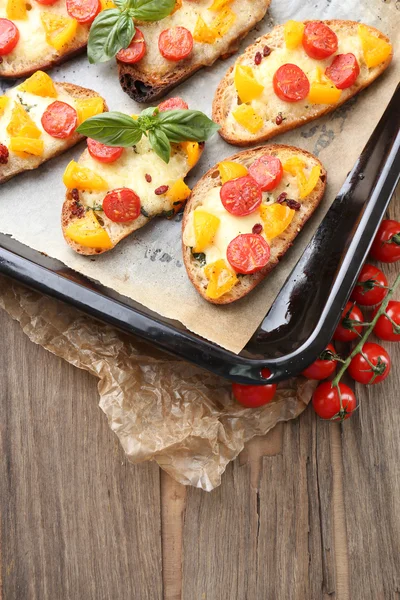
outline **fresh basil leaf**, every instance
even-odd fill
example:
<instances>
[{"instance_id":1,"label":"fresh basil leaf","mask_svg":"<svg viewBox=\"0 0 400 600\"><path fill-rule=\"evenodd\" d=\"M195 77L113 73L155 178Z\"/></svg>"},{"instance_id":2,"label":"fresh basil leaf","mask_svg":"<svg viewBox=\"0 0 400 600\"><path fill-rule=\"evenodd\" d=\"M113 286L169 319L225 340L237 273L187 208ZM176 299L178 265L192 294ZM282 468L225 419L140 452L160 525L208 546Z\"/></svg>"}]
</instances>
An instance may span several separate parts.
<instances>
[{"instance_id":1,"label":"fresh basil leaf","mask_svg":"<svg viewBox=\"0 0 400 600\"><path fill-rule=\"evenodd\" d=\"M152 117L158 115L159 112L157 107L149 107L141 111L139 118L144 116L148 116Z\"/></svg>"},{"instance_id":2,"label":"fresh basil leaf","mask_svg":"<svg viewBox=\"0 0 400 600\"><path fill-rule=\"evenodd\" d=\"M151 130L148 135L150 144L153 149L156 153L164 162L168 164L170 160L171 150L171 146L168 138L164 132L157 130Z\"/></svg>"},{"instance_id":3,"label":"fresh basil leaf","mask_svg":"<svg viewBox=\"0 0 400 600\"><path fill-rule=\"evenodd\" d=\"M177 0L129 0L129 8L131 16L137 19L147 21L158 21L170 15L174 8Z\"/></svg>"},{"instance_id":4,"label":"fresh basil leaf","mask_svg":"<svg viewBox=\"0 0 400 600\"><path fill-rule=\"evenodd\" d=\"M200 111L190 110L173 110L163 112L159 114L157 127L166 134L169 140L176 143L183 141L195 141L199 142L207 140L218 131L220 127Z\"/></svg>"},{"instance_id":5,"label":"fresh basil leaf","mask_svg":"<svg viewBox=\"0 0 400 600\"><path fill-rule=\"evenodd\" d=\"M138 143L142 137L142 133L136 121L131 117L122 113L116 112L109 112L94 116L86 120L77 128L77 132L83 135L91 138L106 145L113 146L128 147Z\"/></svg>"},{"instance_id":6,"label":"fresh basil leaf","mask_svg":"<svg viewBox=\"0 0 400 600\"><path fill-rule=\"evenodd\" d=\"M135 29L133 21L128 13L123 13L117 8L115 9L110 9L100 12L92 24L89 35L88 44L88 58L90 63L98 63L105 62L115 57L118 51L129 46L135 33Z\"/></svg>"}]
</instances>

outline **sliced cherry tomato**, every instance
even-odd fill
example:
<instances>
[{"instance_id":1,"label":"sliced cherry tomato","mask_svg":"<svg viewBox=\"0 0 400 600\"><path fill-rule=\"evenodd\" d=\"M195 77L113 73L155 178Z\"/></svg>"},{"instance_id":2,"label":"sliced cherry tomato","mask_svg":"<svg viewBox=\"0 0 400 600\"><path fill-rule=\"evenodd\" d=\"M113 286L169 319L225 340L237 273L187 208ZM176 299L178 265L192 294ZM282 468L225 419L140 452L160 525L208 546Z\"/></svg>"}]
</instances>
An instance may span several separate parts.
<instances>
[{"instance_id":1,"label":"sliced cherry tomato","mask_svg":"<svg viewBox=\"0 0 400 600\"><path fill-rule=\"evenodd\" d=\"M230 264L237 273L250 274L258 271L265 267L269 260L270 256L270 246L260 234L240 234L229 243L227 250L227 258Z\"/></svg>"},{"instance_id":2,"label":"sliced cherry tomato","mask_svg":"<svg viewBox=\"0 0 400 600\"><path fill-rule=\"evenodd\" d=\"M368 342L363 345L362 351L352 359L348 368L348 372L353 379L358 382L364 384L376 384L381 382L389 375L391 368L391 360L389 355L383 347L375 343Z\"/></svg>"},{"instance_id":3,"label":"sliced cherry tomato","mask_svg":"<svg viewBox=\"0 0 400 600\"><path fill-rule=\"evenodd\" d=\"M257 408L271 402L275 395L277 386L276 384L269 384L261 386L251 385L245 385L236 383L232 383L232 389L233 395L240 404L248 408Z\"/></svg>"},{"instance_id":4,"label":"sliced cherry tomato","mask_svg":"<svg viewBox=\"0 0 400 600\"><path fill-rule=\"evenodd\" d=\"M251 164L248 170L249 175L256 181L261 188L262 191L271 191L279 184L282 178L283 172L281 161L276 157L269 155L263 155Z\"/></svg>"},{"instance_id":5,"label":"sliced cherry tomato","mask_svg":"<svg viewBox=\"0 0 400 600\"><path fill-rule=\"evenodd\" d=\"M330 66L326 68L325 74L335 85L339 89L345 89L352 86L355 82L360 72L359 64L355 55L351 53L341 54L336 56Z\"/></svg>"},{"instance_id":6,"label":"sliced cherry tomato","mask_svg":"<svg viewBox=\"0 0 400 600\"><path fill-rule=\"evenodd\" d=\"M100 0L66 0L66 5L67 11L70 17L74 19L80 23L92 23L97 15L101 10L101 5Z\"/></svg>"},{"instance_id":7,"label":"sliced cherry tomato","mask_svg":"<svg viewBox=\"0 0 400 600\"><path fill-rule=\"evenodd\" d=\"M387 294L388 290L387 291L388 282L386 277L380 269L370 264L365 264L362 269L359 276L355 287L350 298L362 306L373 306L381 303L384 298Z\"/></svg>"},{"instance_id":8,"label":"sliced cherry tomato","mask_svg":"<svg viewBox=\"0 0 400 600\"><path fill-rule=\"evenodd\" d=\"M123 147L111 147L103 144L88 137L87 142L88 150L91 156L95 159L102 163L112 163L119 159L123 152Z\"/></svg>"},{"instance_id":9,"label":"sliced cherry tomato","mask_svg":"<svg viewBox=\"0 0 400 600\"><path fill-rule=\"evenodd\" d=\"M78 123L77 113L73 107L66 103L58 101L56 101L50 104L42 116L41 122L44 129L47 133L53 137L63 139L67 138L74 133Z\"/></svg>"},{"instance_id":10,"label":"sliced cherry tomato","mask_svg":"<svg viewBox=\"0 0 400 600\"><path fill-rule=\"evenodd\" d=\"M255 211L260 205L262 201L262 192L260 186L249 174L242 177L228 181L221 186L220 195L221 201L225 209L232 214L236 216L243 216L248 215Z\"/></svg>"},{"instance_id":11,"label":"sliced cherry tomato","mask_svg":"<svg viewBox=\"0 0 400 600\"><path fill-rule=\"evenodd\" d=\"M18 42L19 38L19 31L17 27L13 22L9 20L4 18L0 18L0 57L8 54L14 49Z\"/></svg>"},{"instance_id":12,"label":"sliced cherry tomato","mask_svg":"<svg viewBox=\"0 0 400 600\"><path fill-rule=\"evenodd\" d=\"M337 387L333 387L331 382L324 382L318 386L313 395L312 404L315 411L322 419L330 419L337 421L349 418L357 407L357 401L354 392L345 383L339 383ZM339 389L342 402L342 410L340 404Z\"/></svg>"},{"instance_id":13,"label":"sliced cherry tomato","mask_svg":"<svg viewBox=\"0 0 400 600\"><path fill-rule=\"evenodd\" d=\"M362 327L356 325L359 323L363 323L364 319L361 311L358 306L351 302L348 302L342 314L341 320L332 338L339 341L348 342L357 338L362 332Z\"/></svg>"},{"instance_id":14,"label":"sliced cherry tomato","mask_svg":"<svg viewBox=\"0 0 400 600\"><path fill-rule=\"evenodd\" d=\"M132 64L139 62L144 56L146 52L146 44L144 36L140 29L136 28L135 34L129 46L125 49L120 50L115 57L122 62Z\"/></svg>"},{"instance_id":15,"label":"sliced cherry tomato","mask_svg":"<svg viewBox=\"0 0 400 600\"><path fill-rule=\"evenodd\" d=\"M310 90L310 84L306 75L302 69L296 65L288 63L278 68L273 77L273 85L275 93L281 100L289 102L296 102L306 98Z\"/></svg>"},{"instance_id":16,"label":"sliced cherry tomato","mask_svg":"<svg viewBox=\"0 0 400 600\"><path fill-rule=\"evenodd\" d=\"M117 223L132 221L138 218L141 213L141 202L139 196L132 190L128 188L118 188L107 193L103 201L103 210L107 217L114 222L119 222Z\"/></svg>"},{"instance_id":17,"label":"sliced cherry tomato","mask_svg":"<svg viewBox=\"0 0 400 600\"><path fill-rule=\"evenodd\" d=\"M380 339L388 341L399 342L400 340L400 301L389 301L389 302L384 315L380 316L374 328L374 332ZM377 308L374 312L373 316L375 316L379 308Z\"/></svg>"},{"instance_id":18,"label":"sliced cherry tomato","mask_svg":"<svg viewBox=\"0 0 400 600\"><path fill-rule=\"evenodd\" d=\"M331 357L337 353L333 345L334 344L329 344L317 360L313 363L306 369L302 373L302 375L309 379L316 380L322 380L326 379L331 376L334 372L338 361Z\"/></svg>"},{"instance_id":19,"label":"sliced cherry tomato","mask_svg":"<svg viewBox=\"0 0 400 600\"><path fill-rule=\"evenodd\" d=\"M338 48L338 38L332 29L323 23L318 21L313 21L306 24L303 35L303 39L302 41L304 50L311 58L318 59L324 59L330 56L336 52Z\"/></svg>"},{"instance_id":20,"label":"sliced cherry tomato","mask_svg":"<svg viewBox=\"0 0 400 600\"><path fill-rule=\"evenodd\" d=\"M39 4L46 5L52 5L59 1L60 0L36 0Z\"/></svg>"},{"instance_id":21,"label":"sliced cherry tomato","mask_svg":"<svg viewBox=\"0 0 400 600\"><path fill-rule=\"evenodd\" d=\"M182 98L178 97L174 97L166 100L159 104L158 108L160 112L164 112L166 111L179 109L182 110L186 110L190 107L188 105Z\"/></svg>"},{"instance_id":22,"label":"sliced cherry tomato","mask_svg":"<svg viewBox=\"0 0 400 600\"><path fill-rule=\"evenodd\" d=\"M370 255L376 260L387 263L391 263L400 260L400 222L387 219L388 220L383 220L379 228L371 248Z\"/></svg>"},{"instance_id":23,"label":"sliced cherry tomato","mask_svg":"<svg viewBox=\"0 0 400 600\"><path fill-rule=\"evenodd\" d=\"M184 59L190 55L193 48L193 37L190 31L183 27L177 26L163 31L160 33L158 44L161 55L168 60L177 62Z\"/></svg>"}]
</instances>

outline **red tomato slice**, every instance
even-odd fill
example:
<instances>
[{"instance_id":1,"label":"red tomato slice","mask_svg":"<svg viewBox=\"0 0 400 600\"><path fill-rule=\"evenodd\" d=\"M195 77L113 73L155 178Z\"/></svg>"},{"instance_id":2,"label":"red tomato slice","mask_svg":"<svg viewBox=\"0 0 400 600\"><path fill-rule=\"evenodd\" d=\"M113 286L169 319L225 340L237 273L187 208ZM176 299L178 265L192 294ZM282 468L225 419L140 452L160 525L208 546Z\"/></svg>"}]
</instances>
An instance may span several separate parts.
<instances>
[{"instance_id":1,"label":"red tomato slice","mask_svg":"<svg viewBox=\"0 0 400 600\"><path fill-rule=\"evenodd\" d=\"M309 57L316 59L324 59L330 56L336 52L338 48L338 39L333 30L322 22L313 21L306 24L304 31L302 43L303 43L303 47Z\"/></svg>"},{"instance_id":2,"label":"red tomato slice","mask_svg":"<svg viewBox=\"0 0 400 600\"><path fill-rule=\"evenodd\" d=\"M354 54L349 53L347 54L340 54L335 57L331 65L326 69L325 74L335 85L339 89L345 89L352 86L355 82L360 72L360 68L357 60Z\"/></svg>"},{"instance_id":3,"label":"red tomato slice","mask_svg":"<svg viewBox=\"0 0 400 600\"><path fill-rule=\"evenodd\" d=\"M227 182L221 187L220 194L221 201L225 209L232 214L236 216L244 216L252 213L259 207L262 201L262 192L260 186L251 176L247 175Z\"/></svg>"},{"instance_id":4,"label":"red tomato slice","mask_svg":"<svg viewBox=\"0 0 400 600\"><path fill-rule=\"evenodd\" d=\"M193 45L193 37L190 31L183 27L177 26L163 31L160 33L158 44L161 55L168 60L175 61L179 61L184 59L189 56L192 51Z\"/></svg>"},{"instance_id":5,"label":"red tomato slice","mask_svg":"<svg viewBox=\"0 0 400 600\"><path fill-rule=\"evenodd\" d=\"M51 5L55 4L58 0L36 0L39 4L46 5Z\"/></svg>"},{"instance_id":6,"label":"red tomato slice","mask_svg":"<svg viewBox=\"0 0 400 600\"><path fill-rule=\"evenodd\" d=\"M137 219L141 213L141 202L139 196L132 190L128 188L118 188L107 193L103 201L103 210L107 217L114 222L127 222Z\"/></svg>"},{"instance_id":7,"label":"red tomato slice","mask_svg":"<svg viewBox=\"0 0 400 600\"><path fill-rule=\"evenodd\" d=\"M19 38L19 31L15 24L11 21L4 18L0 18L0 57L9 54L15 47L18 42Z\"/></svg>"},{"instance_id":8,"label":"red tomato slice","mask_svg":"<svg viewBox=\"0 0 400 600\"><path fill-rule=\"evenodd\" d=\"M122 62L127 63L133 64L139 62L144 56L146 52L146 45L145 41L144 36L140 29L136 28L135 34L128 48L120 50L115 57Z\"/></svg>"},{"instance_id":9,"label":"red tomato slice","mask_svg":"<svg viewBox=\"0 0 400 600\"><path fill-rule=\"evenodd\" d=\"M67 11L70 17L74 19L80 23L92 23L95 18L101 9L101 5L100 0L66 0L66 5Z\"/></svg>"},{"instance_id":10,"label":"red tomato slice","mask_svg":"<svg viewBox=\"0 0 400 600\"><path fill-rule=\"evenodd\" d=\"M179 109L182 110L186 110L190 107L188 105L182 98L178 97L175 97L168 99L159 104L158 108L160 112L164 112L166 111Z\"/></svg>"},{"instance_id":11,"label":"red tomato slice","mask_svg":"<svg viewBox=\"0 0 400 600\"><path fill-rule=\"evenodd\" d=\"M244 274L250 274L256 272L265 267L269 260L270 256L270 248L268 244L261 235L249 233L251 234L240 234L229 243L227 250L227 258L230 264L236 272Z\"/></svg>"},{"instance_id":12,"label":"red tomato slice","mask_svg":"<svg viewBox=\"0 0 400 600\"><path fill-rule=\"evenodd\" d=\"M42 116L41 122L44 130L53 137L61 139L67 138L74 133L78 123L77 113L76 113L75 109L66 103L58 101L56 101L50 104Z\"/></svg>"},{"instance_id":13,"label":"red tomato slice","mask_svg":"<svg viewBox=\"0 0 400 600\"><path fill-rule=\"evenodd\" d=\"M275 73L273 77L273 85L275 93L281 100L289 102L296 102L306 98L310 89L310 84L306 75L301 68L293 64L288 63L281 66Z\"/></svg>"},{"instance_id":14,"label":"red tomato slice","mask_svg":"<svg viewBox=\"0 0 400 600\"><path fill-rule=\"evenodd\" d=\"M95 159L102 163L112 163L119 159L123 151L123 147L111 147L103 144L88 137L87 142L88 150L91 156Z\"/></svg>"},{"instance_id":15,"label":"red tomato slice","mask_svg":"<svg viewBox=\"0 0 400 600\"><path fill-rule=\"evenodd\" d=\"M282 178L283 172L281 161L276 157L269 155L263 155L251 164L248 170L249 175L256 181L261 188L262 191L271 191L279 184Z\"/></svg>"}]
</instances>

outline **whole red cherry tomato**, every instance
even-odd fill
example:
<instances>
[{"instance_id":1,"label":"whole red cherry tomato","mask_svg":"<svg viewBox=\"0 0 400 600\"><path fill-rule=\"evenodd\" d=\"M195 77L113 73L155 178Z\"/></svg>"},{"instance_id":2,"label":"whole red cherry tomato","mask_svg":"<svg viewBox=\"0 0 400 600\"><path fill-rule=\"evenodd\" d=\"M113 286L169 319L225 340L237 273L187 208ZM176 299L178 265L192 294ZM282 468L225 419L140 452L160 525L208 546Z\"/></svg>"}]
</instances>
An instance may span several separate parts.
<instances>
[{"instance_id":1,"label":"whole red cherry tomato","mask_svg":"<svg viewBox=\"0 0 400 600\"><path fill-rule=\"evenodd\" d=\"M388 305L386 309L386 314L380 316L374 328L374 332L380 339L388 341L400 341L400 301L389 301ZM378 310L377 308L374 312L373 316L375 316Z\"/></svg>"},{"instance_id":2,"label":"whole red cherry tomato","mask_svg":"<svg viewBox=\"0 0 400 600\"><path fill-rule=\"evenodd\" d=\"M337 421L349 418L356 408L357 404L356 398L354 393L345 383L339 383L337 387L333 387L331 382L324 382L318 386L313 395L312 404L315 411L322 419L331 419ZM342 409L340 403L339 390L342 402Z\"/></svg>"},{"instance_id":3,"label":"whole red cherry tomato","mask_svg":"<svg viewBox=\"0 0 400 600\"><path fill-rule=\"evenodd\" d=\"M341 319L333 336L333 339L338 341L347 342L351 341L359 337L362 332L362 327L356 325L359 323L363 323L364 321L363 315L358 306L351 302L348 302L342 314Z\"/></svg>"},{"instance_id":4,"label":"whole red cherry tomato","mask_svg":"<svg viewBox=\"0 0 400 600\"><path fill-rule=\"evenodd\" d=\"M362 351L353 358L348 368L349 375L356 381L363 384L376 384L384 380L389 375L391 367L391 360L389 355L383 347L374 343L368 342L363 345Z\"/></svg>"},{"instance_id":5,"label":"whole red cherry tomato","mask_svg":"<svg viewBox=\"0 0 400 600\"><path fill-rule=\"evenodd\" d=\"M336 368L337 362L332 356L336 354L336 350L331 342L327 347L322 353L319 358L302 372L302 375L309 379L316 380L322 380L326 379L332 375Z\"/></svg>"},{"instance_id":6,"label":"whole red cherry tomato","mask_svg":"<svg viewBox=\"0 0 400 600\"><path fill-rule=\"evenodd\" d=\"M233 395L240 404L248 408L254 408L262 406L270 402L274 397L277 386L276 384L269 384L261 386L251 385L245 385L236 383L232 383L232 389Z\"/></svg>"},{"instance_id":7,"label":"whole red cherry tomato","mask_svg":"<svg viewBox=\"0 0 400 600\"><path fill-rule=\"evenodd\" d=\"M392 220L383 220L380 226L370 251L371 256L376 260L387 263L391 263L400 260L400 222Z\"/></svg>"},{"instance_id":8,"label":"whole red cherry tomato","mask_svg":"<svg viewBox=\"0 0 400 600\"><path fill-rule=\"evenodd\" d=\"M351 295L351 299L361 305L368 306L373 306L381 303L387 294L388 281L382 271L373 265L369 264L365 264L362 269L359 276L355 287Z\"/></svg>"}]
</instances>

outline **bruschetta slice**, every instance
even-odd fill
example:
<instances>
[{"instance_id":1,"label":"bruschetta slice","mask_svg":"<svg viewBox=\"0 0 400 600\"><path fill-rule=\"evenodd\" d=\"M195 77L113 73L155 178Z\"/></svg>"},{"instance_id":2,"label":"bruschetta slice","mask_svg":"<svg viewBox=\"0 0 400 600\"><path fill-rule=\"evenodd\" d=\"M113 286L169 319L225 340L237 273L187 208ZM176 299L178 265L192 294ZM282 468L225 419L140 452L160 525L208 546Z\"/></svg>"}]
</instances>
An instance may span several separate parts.
<instances>
[{"instance_id":1,"label":"bruschetta slice","mask_svg":"<svg viewBox=\"0 0 400 600\"><path fill-rule=\"evenodd\" d=\"M37 168L44 162L62 153L84 138L76 132L77 127L88 118L103 112L107 107L102 97L92 90L68 83L54 81L44 72L38 71L19 85L8 90L0 98L0 184L20 173Z\"/></svg>"},{"instance_id":2,"label":"bruschetta slice","mask_svg":"<svg viewBox=\"0 0 400 600\"><path fill-rule=\"evenodd\" d=\"M322 21L289 22L278 26L247 49L229 70L217 89L213 104L213 119L221 125L220 133L227 142L240 146L264 141L288 130L298 127L335 109L373 82L390 64L392 57L392 47L388 38L375 28L352 21L330 20Z\"/></svg>"},{"instance_id":3,"label":"bruschetta slice","mask_svg":"<svg viewBox=\"0 0 400 600\"><path fill-rule=\"evenodd\" d=\"M197 290L205 300L215 304L229 304L245 296L275 268L322 199L326 185L326 171L318 159L308 152L291 146L279 145L269 145L241 152L220 163L207 172L194 188L184 211L183 225L183 256L188 275Z\"/></svg>"}]
</instances>

